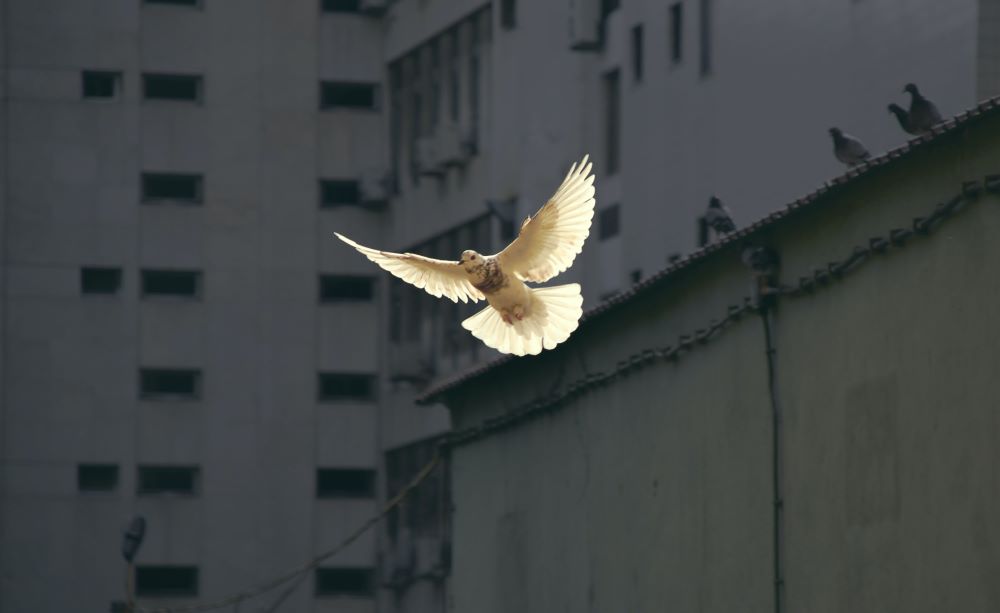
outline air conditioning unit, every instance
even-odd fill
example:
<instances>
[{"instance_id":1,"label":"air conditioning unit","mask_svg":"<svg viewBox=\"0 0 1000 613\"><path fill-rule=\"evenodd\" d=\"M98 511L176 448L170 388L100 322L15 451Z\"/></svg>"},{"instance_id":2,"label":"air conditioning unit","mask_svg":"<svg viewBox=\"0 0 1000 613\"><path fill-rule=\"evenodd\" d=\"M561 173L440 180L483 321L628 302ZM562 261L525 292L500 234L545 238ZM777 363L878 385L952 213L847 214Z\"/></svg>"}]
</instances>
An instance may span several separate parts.
<instances>
[{"instance_id":1,"label":"air conditioning unit","mask_svg":"<svg viewBox=\"0 0 1000 613\"><path fill-rule=\"evenodd\" d=\"M445 170L438 153L438 144L437 139L433 136L425 136L417 140L417 164L420 174L431 176L442 176Z\"/></svg>"},{"instance_id":2,"label":"air conditioning unit","mask_svg":"<svg viewBox=\"0 0 1000 613\"><path fill-rule=\"evenodd\" d=\"M601 0L570 0L570 18L569 22L570 48L577 51L592 51L601 49L603 41L603 30L601 6Z\"/></svg>"},{"instance_id":3,"label":"air conditioning unit","mask_svg":"<svg viewBox=\"0 0 1000 613\"><path fill-rule=\"evenodd\" d=\"M416 545L416 573L421 576L430 576L446 574L450 571L450 547L447 542L438 538L417 538Z\"/></svg>"},{"instance_id":4,"label":"air conditioning unit","mask_svg":"<svg viewBox=\"0 0 1000 613\"><path fill-rule=\"evenodd\" d=\"M388 357L390 380L394 382L407 382L418 386L422 386L432 379L436 373L435 362L421 342L409 341L404 343L395 344L389 353Z\"/></svg>"},{"instance_id":5,"label":"air conditioning unit","mask_svg":"<svg viewBox=\"0 0 1000 613\"><path fill-rule=\"evenodd\" d=\"M360 174L359 181L360 201L364 204L370 206L382 206L387 203L393 190L393 185L394 181L391 173L381 168L375 168L364 171Z\"/></svg>"},{"instance_id":6,"label":"air conditioning unit","mask_svg":"<svg viewBox=\"0 0 1000 613\"><path fill-rule=\"evenodd\" d=\"M387 9L390 0L360 0L359 7L359 11L370 16L380 16L384 14Z\"/></svg>"},{"instance_id":7,"label":"air conditioning unit","mask_svg":"<svg viewBox=\"0 0 1000 613\"><path fill-rule=\"evenodd\" d=\"M459 166L465 163L466 156L462 146L461 129L458 124L449 122L441 125L438 129L436 134L437 142L436 152L439 164L445 166Z\"/></svg>"},{"instance_id":8,"label":"air conditioning unit","mask_svg":"<svg viewBox=\"0 0 1000 613\"><path fill-rule=\"evenodd\" d=\"M416 570L417 562L417 552L410 538L401 538L388 554L384 570L383 581L388 587L395 588L403 587L411 582Z\"/></svg>"}]
</instances>

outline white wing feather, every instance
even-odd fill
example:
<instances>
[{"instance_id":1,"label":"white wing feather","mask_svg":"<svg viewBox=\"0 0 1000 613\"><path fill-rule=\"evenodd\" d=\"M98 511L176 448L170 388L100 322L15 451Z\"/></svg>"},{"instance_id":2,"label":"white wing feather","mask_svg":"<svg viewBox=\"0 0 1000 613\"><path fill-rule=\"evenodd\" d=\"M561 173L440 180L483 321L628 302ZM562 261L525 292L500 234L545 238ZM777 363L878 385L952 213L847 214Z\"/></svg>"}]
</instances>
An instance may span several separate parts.
<instances>
[{"instance_id":1,"label":"white wing feather","mask_svg":"<svg viewBox=\"0 0 1000 613\"><path fill-rule=\"evenodd\" d=\"M582 247L589 233L594 211L594 177L591 173L592 164L588 162L588 155L581 162L573 165L562 183L551 198L542 206L534 216L526 219L522 226L518 237L498 255L502 269L515 275L523 281L544 282L569 268Z\"/></svg>"},{"instance_id":2,"label":"white wing feather","mask_svg":"<svg viewBox=\"0 0 1000 613\"><path fill-rule=\"evenodd\" d=\"M342 235L335 233L338 238L354 248L380 267L406 282L424 290L435 297L445 297L455 302L477 302L485 296L471 284L458 261L439 260L410 253L397 253L378 250L363 246Z\"/></svg>"}]
</instances>

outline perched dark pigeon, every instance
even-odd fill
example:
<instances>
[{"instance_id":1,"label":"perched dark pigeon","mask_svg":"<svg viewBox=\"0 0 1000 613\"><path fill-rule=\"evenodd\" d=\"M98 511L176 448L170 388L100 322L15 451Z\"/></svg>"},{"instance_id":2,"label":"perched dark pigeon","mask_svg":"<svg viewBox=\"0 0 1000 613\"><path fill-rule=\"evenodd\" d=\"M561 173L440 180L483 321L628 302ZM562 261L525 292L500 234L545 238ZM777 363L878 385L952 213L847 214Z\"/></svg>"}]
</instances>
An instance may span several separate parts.
<instances>
[{"instance_id":1,"label":"perched dark pigeon","mask_svg":"<svg viewBox=\"0 0 1000 613\"><path fill-rule=\"evenodd\" d=\"M904 131L910 134L919 135L922 133L915 130L911 124L909 113L897 104L893 103L888 105L889 112L895 116L899 124Z\"/></svg>"},{"instance_id":2,"label":"perched dark pigeon","mask_svg":"<svg viewBox=\"0 0 1000 613\"><path fill-rule=\"evenodd\" d=\"M828 130L833 139L834 147L834 152L837 159L848 166L854 166L862 163L870 157L870 154L863 144L856 138L842 132L839 128L833 127Z\"/></svg>"},{"instance_id":3,"label":"perched dark pigeon","mask_svg":"<svg viewBox=\"0 0 1000 613\"><path fill-rule=\"evenodd\" d=\"M936 125L943 121L942 117L935 104L922 95L915 84L910 83L905 86L903 91L911 94L911 103L909 109L909 121L914 134L924 134L928 132Z\"/></svg>"},{"instance_id":4,"label":"perched dark pigeon","mask_svg":"<svg viewBox=\"0 0 1000 613\"><path fill-rule=\"evenodd\" d=\"M725 234L733 231L737 228L734 223L730 212L721 202L717 197L712 196L704 216L705 223L718 234Z\"/></svg>"}]
</instances>

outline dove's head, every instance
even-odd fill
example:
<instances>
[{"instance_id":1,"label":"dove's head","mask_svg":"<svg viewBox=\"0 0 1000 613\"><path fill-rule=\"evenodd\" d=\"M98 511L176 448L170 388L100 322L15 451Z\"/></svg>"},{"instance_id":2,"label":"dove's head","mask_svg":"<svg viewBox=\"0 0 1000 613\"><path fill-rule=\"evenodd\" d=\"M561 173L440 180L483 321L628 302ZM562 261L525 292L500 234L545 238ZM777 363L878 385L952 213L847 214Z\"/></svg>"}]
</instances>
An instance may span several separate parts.
<instances>
[{"instance_id":1,"label":"dove's head","mask_svg":"<svg viewBox=\"0 0 1000 613\"><path fill-rule=\"evenodd\" d=\"M903 92L905 92L915 96L920 94L917 87L914 83L909 83L904 86Z\"/></svg>"},{"instance_id":2,"label":"dove's head","mask_svg":"<svg viewBox=\"0 0 1000 613\"><path fill-rule=\"evenodd\" d=\"M843 135L842 131L839 128L833 127L829 129L829 132L834 139L838 139L842 137Z\"/></svg>"},{"instance_id":3,"label":"dove's head","mask_svg":"<svg viewBox=\"0 0 1000 613\"><path fill-rule=\"evenodd\" d=\"M722 205L720 200L715 196L713 195L710 199L709 203L709 207L715 209L720 209Z\"/></svg>"},{"instance_id":4,"label":"dove's head","mask_svg":"<svg viewBox=\"0 0 1000 613\"><path fill-rule=\"evenodd\" d=\"M464 250L461 255L460 263L465 269L469 270L474 268L483 264L483 256L474 250Z\"/></svg>"}]
</instances>

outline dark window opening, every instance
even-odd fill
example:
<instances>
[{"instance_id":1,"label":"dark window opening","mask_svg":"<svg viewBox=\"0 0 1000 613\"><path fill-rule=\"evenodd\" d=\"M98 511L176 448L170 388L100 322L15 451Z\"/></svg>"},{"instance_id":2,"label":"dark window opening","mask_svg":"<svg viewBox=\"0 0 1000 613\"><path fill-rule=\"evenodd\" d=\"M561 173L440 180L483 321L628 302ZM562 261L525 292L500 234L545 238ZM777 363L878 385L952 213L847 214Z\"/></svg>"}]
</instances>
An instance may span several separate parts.
<instances>
[{"instance_id":1,"label":"dark window opening","mask_svg":"<svg viewBox=\"0 0 1000 613\"><path fill-rule=\"evenodd\" d=\"M615 70L605 75L604 80L605 136L605 162L606 173L613 174L619 170L620 156L620 104L619 71Z\"/></svg>"},{"instance_id":2,"label":"dark window opening","mask_svg":"<svg viewBox=\"0 0 1000 613\"><path fill-rule=\"evenodd\" d=\"M320 302L326 303L348 301L372 301L374 294L375 281L373 277L353 275L321 275L319 283L319 292Z\"/></svg>"},{"instance_id":3,"label":"dark window opening","mask_svg":"<svg viewBox=\"0 0 1000 613\"><path fill-rule=\"evenodd\" d=\"M167 200L191 203L201 203L203 180L201 175L176 173L142 173L142 195L143 201Z\"/></svg>"},{"instance_id":4,"label":"dark window opening","mask_svg":"<svg viewBox=\"0 0 1000 613\"><path fill-rule=\"evenodd\" d=\"M79 491L103 491L101 492L113 491L117 488L119 471L118 466L114 464L79 464L77 467L77 482Z\"/></svg>"},{"instance_id":5,"label":"dark window opening","mask_svg":"<svg viewBox=\"0 0 1000 613\"><path fill-rule=\"evenodd\" d=\"M712 18L711 0L700 0L699 13L700 11L700 72L701 76L707 76L712 72L711 41L712 34L711 30Z\"/></svg>"},{"instance_id":6,"label":"dark window opening","mask_svg":"<svg viewBox=\"0 0 1000 613\"><path fill-rule=\"evenodd\" d=\"M315 596L355 596L370 597L374 596L375 586L375 577L373 569L363 568L316 568L315 573Z\"/></svg>"},{"instance_id":7,"label":"dark window opening","mask_svg":"<svg viewBox=\"0 0 1000 613\"><path fill-rule=\"evenodd\" d=\"M199 469L192 466L139 466L137 474L137 493L142 494L174 493L179 494L192 494L196 493Z\"/></svg>"},{"instance_id":8,"label":"dark window opening","mask_svg":"<svg viewBox=\"0 0 1000 613\"><path fill-rule=\"evenodd\" d=\"M195 75L165 74L144 74L142 78L143 82L143 93L145 100L198 101L201 99L202 77Z\"/></svg>"},{"instance_id":9,"label":"dark window opening","mask_svg":"<svg viewBox=\"0 0 1000 613\"><path fill-rule=\"evenodd\" d=\"M509 30L516 27L516 0L501 0L500 5L500 25L505 29Z\"/></svg>"},{"instance_id":10,"label":"dark window opening","mask_svg":"<svg viewBox=\"0 0 1000 613\"><path fill-rule=\"evenodd\" d=\"M135 592L136 596L153 597L172 597L197 596L198 592L199 574L198 568L194 566L162 566L138 565L135 571Z\"/></svg>"},{"instance_id":11,"label":"dark window opening","mask_svg":"<svg viewBox=\"0 0 1000 613\"><path fill-rule=\"evenodd\" d=\"M365 109L373 110L378 108L377 91L377 84L369 83L321 82L320 91L320 109L342 108Z\"/></svg>"},{"instance_id":12,"label":"dark window opening","mask_svg":"<svg viewBox=\"0 0 1000 613\"><path fill-rule=\"evenodd\" d=\"M316 494L318 498L374 498L375 474L372 469L327 469L321 468L316 470Z\"/></svg>"},{"instance_id":13,"label":"dark window opening","mask_svg":"<svg viewBox=\"0 0 1000 613\"><path fill-rule=\"evenodd\" d=\"M148 4L163 4L167 5L188 6L196 7L200 5L201 0L143 0Z\"/></svg>"},{"instance_id":14,"label":"dark window opening","mask_svg":"<svg viewBox=\"0 0 1000 613\"><path fill-rule=\"evenodd\" d=\"M669 11L670 43L670 48L671 62L678 63L682 60L683 43L682 39L683 27L683 5L679 2L670 6Z\"/></svg>"},{"instance_id":15,"label":"dark window opening","mask_svg":"<svg viewBox=\"0 0 1000 613\"><path fill-rule=\"evenodd\" d=\"M641 24L633 27L631 36L632 48L632 66L633 78L635 82L641 82L643 74L643 27Z\"/></svg>"},{"instance_id":16,"label":"dark window opening","mask_svg":"<svg viewBox=\"0 0 1000 613\"><path fill-rule=\"evenodd\" d=\"M319 373L318 396L320 401L374 401L376 394L376 376L368 374L326 373Z\"/></svg>"},{"instance_id":17,"label":"dark window opening","mask_svg":"<svg viewBox=\"0 0 1000 613\"><path fill-rule=\"evenodd\" d=\"M356 180L322 180L320 183L320 190L321 206L328 207L343 205L357 205L360 201L360 193L359 182Z\"/></svg>"},{"instance_id":18,"label":"dark window opening","mask_svg":"<svg viewBox=\"0 0 1000 613\"><path fill-rule=\"evenodd\" d=\"M200 293L201 273L194 271L166 270L142 270L141 275L141 292L143 297L161 297L165 296L186 297L198 297Z\"/></svg>"},{"instance_id":19,"label":"dark window opening","mask_svg":"<svg viewBox=\"0 0 1000 613\"><path fill-rule=\"evenodd\" d=\"M117 72L103 71L82 71L82 94L84 98L113 98L117 97L121 79L121 73Z\"/></svg>"},{"instance_id":20,"label":"dark window opening","mask_svg":"<svg viewBox=\"0 0 1000 613\"><path fill-rule=\"evenodd\" d=\"M360 0L322 0L321 5L323 12L355 13L360 11Z\"/></svg>"},{"instance_id":21,"label":"dark window opening","mask_svg":"<svg viewBox=\"0 0 1000 613\"><path fill-rule=\"evenodd\" d=\"M605 240L617 236L620 230L620 207L617 203L600 210L598 223L599 227L599 240Z\"/></svg>"},{"instance_id":22,"label":"dark window opening","mask_svg":"<svg viewBox=\"0 0 1000 613\"><path fill-rule=\"evenodd\" d=\"M152 398L169 397L195 399L200 396L201 375L200 371L192 369L159 369L147 368L140 370L140 394L142 398Z\"/></svg>"},{"instance_id":23,"label":"dark window opening","mask_svg":"<svg viewBox=\"0 0 1000 613\"><path fill-rule=\"evenodd\" d=\"M81 269L81 292L84 294L114 294L118 292L121 286L122 278L122 270L118 268L85 267Z\"/></svg>"}]
</instances>

